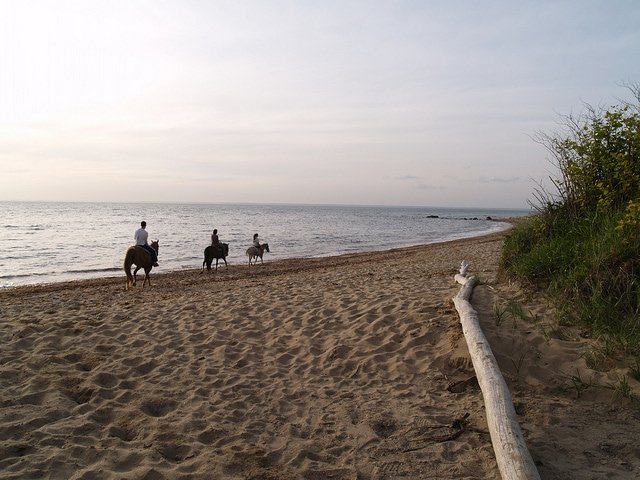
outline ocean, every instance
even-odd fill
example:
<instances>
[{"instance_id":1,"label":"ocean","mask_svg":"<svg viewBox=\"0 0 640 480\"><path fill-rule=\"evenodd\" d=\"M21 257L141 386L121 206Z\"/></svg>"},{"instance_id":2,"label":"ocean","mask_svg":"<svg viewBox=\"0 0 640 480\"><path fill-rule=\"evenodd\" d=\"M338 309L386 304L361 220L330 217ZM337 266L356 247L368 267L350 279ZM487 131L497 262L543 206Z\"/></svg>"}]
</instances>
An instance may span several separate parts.
<instances>
[{"instance_id":1,"label":"ocean","mask_svg":"<svg viewBox=\"0 0 640 480\"><path fill-rule=\"evenodd\" d=\"M212 231L216 227L221 241L229 244L229 265L247 264L246 249L251 245L253 233L258 233L261 242L268 242L271 252L264 255L265 262L289 258L319 257L366 251L376 251L470 237L505 229L505 224L495 219L528 215L529 210L360 206L257 204L131 203L0 202L0 288L111 276L124 276L123 261L126 249L133 244L133 235L142 220L146 221L150 239L158 239L160 247L158 272L202 268L204 248L209 244Z\"/></svg>"}]
</instances>

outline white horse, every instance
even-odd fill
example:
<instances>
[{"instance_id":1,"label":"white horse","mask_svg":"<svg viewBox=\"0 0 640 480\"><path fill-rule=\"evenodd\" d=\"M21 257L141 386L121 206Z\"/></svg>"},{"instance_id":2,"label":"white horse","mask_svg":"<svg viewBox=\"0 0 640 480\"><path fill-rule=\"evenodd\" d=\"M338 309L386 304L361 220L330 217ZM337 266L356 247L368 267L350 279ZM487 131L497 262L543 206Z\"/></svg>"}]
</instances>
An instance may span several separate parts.
<instances>
[{"instance_id":1,"label":"white horse","mask_svg":"<svg viewBox=\"0 0 640 480\"><path fill-rule=\"evenodd\" d=\"M263 265L263 255L265 251L270 252L268 243L265 243L259 246L261 247L251 246L246 250L246 254L249 258L249 265L252 266L252 260L256 259L253 264L257 264L257 260L259 257Z\"/></svg>"}]
</instances>

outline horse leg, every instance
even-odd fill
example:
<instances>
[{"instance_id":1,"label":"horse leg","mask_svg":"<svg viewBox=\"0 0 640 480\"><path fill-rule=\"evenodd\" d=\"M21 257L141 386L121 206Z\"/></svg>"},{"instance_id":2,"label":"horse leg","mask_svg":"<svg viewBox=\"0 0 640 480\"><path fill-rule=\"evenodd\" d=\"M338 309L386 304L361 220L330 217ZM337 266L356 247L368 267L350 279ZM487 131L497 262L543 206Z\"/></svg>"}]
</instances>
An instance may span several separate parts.
<instances>
[{"instance_id":1,"label":"horse leg","mask_svg":"<svg viewBox=\"0 0 640 480\"><path fill-rule=\"evenodd\" d=\"M131 266L129 266L126 272L127 274L127 281L125 290L128 290L132 285L133 287L133 278L131 274Z\"/></svg>"},{"instance_id":2,"label":"horse leg","mask_svg":"<svg viewBox=\"0 0 640 480\"><path fill-rule=\"evenodd\" d=\"M135 286L137 282L137 275L138 269L139 271L141 267L140 266L136 266L133 273L133 286ZM143 285L144 287L144 284Z\"/></svg>"},{"instance_id":3,"label":"horse leg","mask_svg":"<svg viewBox=\"0 0 640 480\"><path fill-rule=\"evenodd\" d=\"M218 264L219 260L217 257L216 259L215 272L217 272Z\"/></svg>"},{"instance_id":4,"label":"horse leg","mask_svg":"<svg viewBox=\"0 0 640 480\"><path fill-rule=\"evenodd\" d=\"M224 264L225 262L225 267L228 268L228 265L226 261L226 258L223 258Z\"/></svg>"},{"instance_id":5,"label":"horse leg","mask_svg":"<svg viewBox=\"0 0 640 480\"><path fill-rule=\"evenodd\" d=\"M150 281L150 275L151 267L147 268L145 268L145 282L148 282L149 288L151 284ZM143 283L143 289L144 287L144 281Z\"/></svg>"}]
</instances>

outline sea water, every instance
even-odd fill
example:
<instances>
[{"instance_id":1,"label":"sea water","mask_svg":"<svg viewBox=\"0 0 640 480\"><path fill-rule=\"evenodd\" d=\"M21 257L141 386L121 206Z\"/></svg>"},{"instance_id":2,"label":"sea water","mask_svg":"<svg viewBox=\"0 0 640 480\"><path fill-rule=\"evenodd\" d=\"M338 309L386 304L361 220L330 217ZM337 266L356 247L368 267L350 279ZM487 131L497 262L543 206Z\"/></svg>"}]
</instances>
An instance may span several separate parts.
<instances>
[{"instance_id":1,"label":"sea water","mask_svg":"<svg viewBox=\"0 0 640 480\"><path fill-rule=\"evenodd\" d=\"M159 239L159 272L201 268L204 248L209 244L212 230L217 227L220 241L229 244L228 264L247 264L246 249L251 245L253 234L258 233L261 242L268 242L271 250L264 256L265 262L288 258L319 257L366 251L376 251L470 237L503 229L506 225L498 219L528 215L528 210L514 210L408 207L307 205L128 203L0 202L0 288L13 286L123 275L123 261L126 249L134 243L133 236L141 221L146 221L150 240Z\"/></svg>"}]
</instances>

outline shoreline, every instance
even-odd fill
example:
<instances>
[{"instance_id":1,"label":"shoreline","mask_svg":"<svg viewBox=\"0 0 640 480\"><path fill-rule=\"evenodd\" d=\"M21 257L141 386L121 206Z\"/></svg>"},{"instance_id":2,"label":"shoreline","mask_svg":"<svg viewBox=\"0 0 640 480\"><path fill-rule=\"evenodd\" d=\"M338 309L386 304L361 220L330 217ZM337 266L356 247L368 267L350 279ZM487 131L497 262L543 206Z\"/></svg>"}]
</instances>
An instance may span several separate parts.
<instances>
[{"instance_id":1,"label":"shoreline","mask_svg":"<svg viewBox=\"0 0 640 480\"><path fill-rule=\"evenodd\" d=\"M57 263L50 273L41 273L47 269L45 264L37 267L31 266L23 271L12 271L0 279L0 291L28 285L43 285L81 280L89 280L103 278L116 277L123 272L121 262L119 247L118 252L111 250L106 266L93 264L88 270L82 270L82 262L74 266L71 259L59 259L63 264ZM397 239L390 245L360 245L357 250L352 250L353 246L347 242L334 252L325 252L326 248L320 249L320 255L311 250L303 251L299 249L288 252L290 257L282 250L274 254L277 260L289 258L325 258L331 256L373 251L384 251L392 249L458 240L457 235L452 235L452 237L444 240L424 239L428 243L412 240ZM201 250L191 248L187 248L188 255L177 262L174 241L171 252L164 247L161 241L161 271L170 272L188 270L195 268L202 264ZM232 254L226 259L234 264L241 265L246 258L244 254L247 246L243 247L241 243L233 243ZM502 224L502 228L496 228L468 234L462 233L462 238L470 238L498 232L508 227L509 219L496 218L493 222ZM122 250L122 259L127 247L126 243ZM65 261L68 268L63 267ZM280 256L284 253L288 257Z\"/></svg>"},{"instance_id":2,"label":"shoreline","mask_svg":"<svg viewBox=\"0 0 640 480\"><path fill-rule=\"evenodd\" d=\"M460 242L495 235L502 235L508 231L518 219L497 219L496 221L506 224L503 229L479 234L467 237L438 241L430 243L394 247L331 255L284 258L270 261L266 255L265 264L276 264L287 262L321 261L323 260L343 257L348 258L355 256L374 254L383 254L387 252L392 252L425 248L433 245L437 245ZM99 276L86 278L22 284L0 287L0 295L4 292L20 289L44 289L49 290L58 287L65 289L85 282L95 285L110 284L125 275L124 269L120 268L117 275ZM162 272L157 269L151 271L152 278L183 274L201 271L198 267L166 271ZM245 264L231 264L228 268L236 268L249 267ZM138 277L144 278L144 270L139 270ZM222 266L218 266L219 270L225 266L223 261Z\"/></svg>"},{"instance_id":3,"label":"shoreline","mask_svg":"<svg viewBox=\"0 0 640 480\"><path fill-rule=\"evenodd\" d=\"M314 259L289 259L252 267L237 265L208 275L195 270L152 275L152 286L125 291L125 278L112 277L41 286L26 286L0 291L0 333L5 340L0 346L0 466L4 478L164 478L275 478L283 480L321 478L381 480L385 478L499 478L484 415L484 406L451 297L460 290L453 277L463 259L482 280L471 300L511 392L528 447L543 479L627 478L640 473L640 457L634 444L640 433L640 416L636 406L605 387L585 388L577 399L568 376L573 375L603 386L616 380L623 370L593 371L584 356L593 341L579 337L579 330L553 324L554 311L545 300L502 278L498 266L504 232L450 242ZM526 318L508 318L498 326L494 316L495 305L505 306L520 303ZM637 382L629 380L634 392L640 392Z\"/></svg>"}]
</instances>

